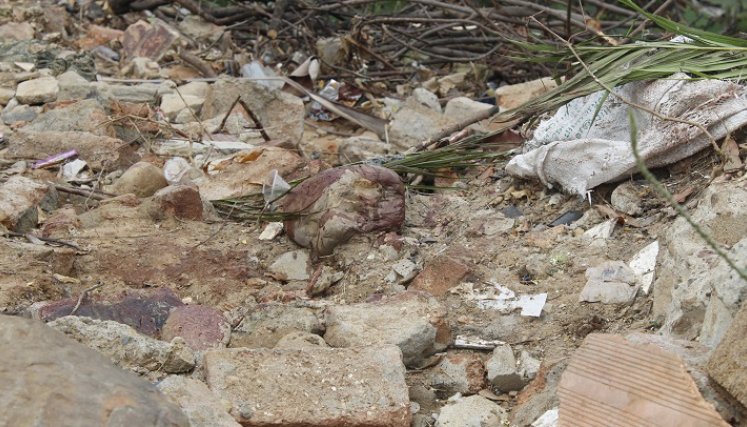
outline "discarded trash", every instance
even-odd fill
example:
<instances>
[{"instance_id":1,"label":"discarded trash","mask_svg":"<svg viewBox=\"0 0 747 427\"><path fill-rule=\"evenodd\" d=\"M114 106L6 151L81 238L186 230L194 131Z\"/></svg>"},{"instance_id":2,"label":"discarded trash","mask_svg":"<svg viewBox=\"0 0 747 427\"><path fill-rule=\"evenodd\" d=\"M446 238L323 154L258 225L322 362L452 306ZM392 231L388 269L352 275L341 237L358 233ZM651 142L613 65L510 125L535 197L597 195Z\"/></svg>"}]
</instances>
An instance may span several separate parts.
<instances>
[{"instance_id":1,"label":"discarded trash","mask_svg":"<svg viewBox=\"0 0 747 427\"><path fill-rule=\"evenodd\" d=\"M398 230L403 224L405 217L404 187L399 176L389 169L370 165L356 165L325 170L296 186L280 201L282 212L300 214L300 218L295 218L284 222L288 237L301 246L312 248L316 254L326 255L332 252L335 247L347 241L355 234L368 232Z\"/></svg>"},{"instance_id":2,"label":"discarded trash","mask_svg":"<svg viewBox=\"0 0 747 427\"><path fill-rule=\"evenodd\" d=\"M658 240L645 247L637 253L629 263L629 266L637 276L639 283L644 294L648 295L649 291L654 279L654 273L659 247Z\"/></svg>"},{"instance_id":3,"label":"discarded trash","mask_svg":"<svg viewBox=\"0 0 747 427\"><path fill-rule=\"evenodd\" d=\"M34 163L32 166L32 169L44 168L56 165L68 159L78 156L78 151L73 149L52 156Z\"/></svg>"},{"instance_id":4,"label":"discarded trash","mask_svg":"<svg viewBox=\"0 0 747 427\"><path fill-rule=\"evenodd\" d=\"M564 213L548 225L551 227L554 227L560 225L569 225L581 218L583 216L583 212L574 210L572 210Z\"/></svg>"},{"instance_id":5,"label":"discarded trash","mask_svg":"<svg viewBox=\"0 0 747 427\"><path fill-rule=\"evenodd\" d=\"M310 109L310 114L314 119L324 121L330 121L336 118L330 111L326 109L317 101L312 101ZM339 91L341 84L335 80L330 80L320 92L318 95L324 97L324 98L334 102L338 101Z\"/></svg>"},{"instance_id":6,"label":"discarded trash","mask_svg":"<svg viewBox=\"0 0 747 427\"><path fill-rule=\"evenodd\" d=\"M624 263L620 261L608 261L596 267L590 267L586 272L587 282L579 297L579 302L600 302L606 304L629 303L634 299L637 291L637 277L634 271Z\"/></svg>"},{"instance_id":7,"label":"discarded trash","mask_svg":"<svg viewBox=\"0 0 747 427\"><path fill-rule=\"evenodd\" d=\"M526 144L527 151L511 160L505 168L512 175L528 178L537 178L550 187L557 184L568 191L581 195L601 184L621 179L636 169L630 138L629 107L613 95L608 96L603 91L571 101L551 118L541 123L534 133L533 139ZM738 129L747 123L747 87L732 82L719 80L689 80L688 76L680 73L665 79L629 83L615 89L623 98L657 111L666 111L667 116L704 124L715 140L723 138L730 130ZM633 109L638 129L639 153L649 167L659 167L679 161L709 146L711 142L701 130L686 123L677 123L653 117L643 110Z\"/></svg>"},{"instance_id":8,"label":"discarded trash","mask_svg":"<svg viewBox=\"0 0 747 427\"><path fill-rule=\"evenodd\" d=\"M77 159L70 162L64 164L61 170L62 174L62 178L67 182L85 181L91 177L86 174L84 175L80 175L82 171L88 167L87 162L81 159Z\"/></svg>"},{"instance_id":9,"label":"discarded trash","mask_svg":"<svg viewBox=\"0 0 747 427\"><path fill-rule=\"evenodd\" d=\"M654 425L662 427L697 426L728 426L711 405L704 400L680 358L653 345L635 345L618 335L589 334L579 349L574 353L568 366L562 376L558 389L560 402L558 427L588 425Z\"/></svg>"},{"instance_id":10,"label":"discarded trash","mask_svg":"<svg viewBox=\"0 0 747 427\"><path fill-rule=\"evenodd\" d=\"M273 90L280 90L284 85L284 81L276 79L279 76L270 68L261 64L258 60L254 60L246 64L241 67L241 73L243 77L255 80L259 84Z\"/></svg>"},{"instance_id":11,"label":"discarded trash","mask_svg":"<svg viewBox=\"0 0 747 427\"><path fill-rule=\"evenodd\" d=\"M277 200L289 191L292 187L279 175L278 170L274 169L269 172L268 177L262 187L262 193L266 204L268 205Z\"/></svg>"},{"instance_id":12,"label":"discarded trash","mask_svg":"<svg viewBox=\"0 0 747 427\"><path fill-rule=\"evenodd\" d=\"M504 341L496 340L487 340L477 337L465 335L457 335L452 346L455 348L471 349L478 350L491 350L498 346L506 344Z\"/></svg>"},{"instance_id":13,"label":"discarded trash","mask_svg":"<svg viewBox=\"0 0 747 427\"><path fill-rule=\"evenodd\" d=\"M521 308L521 316L540 317L543 308L547 299L547 293L542 293L531 295L521 295L517 296L512 290L507 287L494 282L488 282L492 287L486 292L481 293L474 291L474 283L464 283L454 290L456 292L465 292L468 299L474 300L479 308L497 310L507 314L515 310Z\"/></svg>"}]
</instances>

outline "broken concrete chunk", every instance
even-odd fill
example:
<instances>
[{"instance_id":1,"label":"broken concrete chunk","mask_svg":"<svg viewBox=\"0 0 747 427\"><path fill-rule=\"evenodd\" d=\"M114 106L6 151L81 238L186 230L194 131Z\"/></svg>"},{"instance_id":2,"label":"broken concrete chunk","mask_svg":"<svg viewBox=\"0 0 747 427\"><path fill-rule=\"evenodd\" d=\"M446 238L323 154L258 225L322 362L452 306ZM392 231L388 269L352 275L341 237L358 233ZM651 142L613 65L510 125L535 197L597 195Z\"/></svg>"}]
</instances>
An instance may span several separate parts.
<instances>
[{"instance_id":1,"label":"broken concrete chunk","mask_svg":"<svg viewBox=\"0 0 747 427\"><path fill-rule=\"evenodd\" d=\"M309 279L310 258L308 250L296 250L282 254L269 266L269 270L279 276L280 280L296 280L300 281Z\"/></svg>"},{"instance_id":2,"label":"broken concrete chunk","mask_svg":"<svg viewBox=\"0 0 747 427\"><path fill-rule=\"evenodd\" d=\"M210 119L216 117L223 117L239 95L256 116L268 135L274 140L286 140L294 145L300 140L303 133L305 109L303 103L300 98L284 92L269 89L255 82L245 80L221 78L211 85L206 97L201 114L201 119ZM244 115L243 108L239 106L233 111L239 111Z\"/></svg>"},{"instance_id":3,"label":"broken concrete chunk","mask_svg":"<svg viewBox=\"0 0 747 427\"><path fill-rule=\"evenodd\" d=\"M526 385L526 382L519 373L517 363L511 347L507 344L503 344L494 349L490 358L486 363L487 375L488 381L498 390L505 392L520 390Z\"/></svg>"},{"instance_id":4,"label":"broken concrete chunk","mask_svg":"<svg viewBox=\"0 0 747 427\"><path fill-rule=\"evenodd\" d=\"M165 94L162 98L160 108L163 113L169 120L174 121L182 110L187 110L187 114L188 121L196 121L194 117L199 117L199 115L209 89L208 83L204 82L192 82L179 87L172 94ZM197 116L192 117L192 112Z\"/></svg>"},{"instance_id":5,"label":"broken concrete chunk","mask_svg":"<svg viewBox=\"0 0 747 427\"><path fill-rule=\"evenodd\" d=\"M402 150L410 148L434 136L450 125L454 122L448 117L437 112L428 107L423 105L415 99L409 98L394 115L390 124L389 136L393 145Z\"/></svg>"},{"instance_id":6,"label":"broken concrete chunk","mask_svg":"<svg viewBox=\"0 0 747 427\"><path fill-rule=\"evenodd\" d=\"M292 425L314 427L342 425L354 427L410 427L410 416L408 390L405 381L405 368L402 364L400 351L394 345L348 349L306 348L302 349L229 349L208 351L205 355L205 376L207 384L214 393L231 403L231 415L244 426Z\"/></svg>"},{"instance_id":7,"label":"broken concrete chunk","mask_svg":"<svg viewBox=\"0 0 747 427\"><path fill-rule=\"evenodd\" d=\"M29 124L24 126L23 130L29 132L86 132L101 136L113 138L117 136L114 128L111 124L107 124L109 120L109 116L97 99L85 99L49 110L39 115L39 117Z\"/></svg>"},{"instance_id":8,"label":"broken concrete chunk","mask_svg":"<svg viewBox=\"0 0 747 427\"><path fill-rule=\"evenodd\" d=\"M438 113L442 113L442 109L436 94L424 88L417 88L413 90L412 97L414 99L421 104L429 108Z\"/></svg>"},{"instance_id":9,"label":"broken concrete chunk","mask_svg":"<svg viewBox=\"0 0 747 427\"><path fill-rule=\"evenodd\" d=\"M392 149L391 145L385 142L380 141L377 135L372 132L367 132L362 135L350 137L343 140L339 143L338 154L340 164L347 164L365 161L386 156L390 154Z\"/></svg>"},{"instance_id":10,"label":"broken concrete chunk","mask_svg":"<svg viewBox=\"0 0 747 427\"><path fill-rule=\"evenodd\" d=\"M188 377L171 375L155 385L169 400L180 406L188 418L191 427L241 427L228 413L228 407L202 382Z\"/></svg>"},{"instance_id":11,"label":"broken concrete chunk","mask_svg":"<svg viewBox=\"0 0 747 427\"><path fill-rule=\"evenodd\" d=\"M324 326L310 308L281 305L267 305L259 307L246 316L242 322L234 329L231 336L230 347L247 347L254 348L261 347L272 348L284 337L289 333L298 331L316 334L323 334Z\"/></svg>"},{"instance_id":12,"label":"broken concrete chunk","mask_svg":"<svg viewBox=\"0 0 747 427\"><path fill-rule=\"evenodd\" d=\"M22 104L35 105L53 102L57 99L59 88L57 80L52 77L42 77L25 81L18 84L15 95L16 99Z\"/></svg>"},{"instance_id":13,"label":"broken concrete chunk","mask_svg":"<svg viewBox=\"0 0 747 427\"><path fill-rule=\"evenodd\" d=\"M125 171L122 175L108 190L115 194L120 195L131 193L141 198L150 197L159 190L169 185L165 178L161 169L151 163L145 162L137 162Z\"/></svg>"},{"instance_id":14,"label":"broken concrete chunk","mask_svg":"<svg viewBox=\"0 0 747 427\"><path fill-rule=\"evenodd\" d=\"M589 334L579 349L574 353L569 364L562 377L558 390L560 401L558 427L585 425L654 425L664 427L695 426L728 426L711 405L702 398L695 384L678 357L652 345L638 345L630 343L618 335Z\"/></svg>"},{"instance_id":15,"label":"broken concrete chunk","mask_svg":"<svg viewBox=\"0 0 747 427\"><path fill-rule=\"evenodd\" d=\"M629 303L634 299L637 291L637 278L634 271L624 263L620 261L608 261L596 267L589 268L586 273L587 282L579 297L579 301L584 302L600 302L606 304L610 304Z\"/></svg>"},{"instance_id":16,"label":"broken concrete chunk","mask_svg":"<svg viewBox=\"0 0 747 427\"><path fill-rule=\"evenodd\" d=\"M57 98L59 101L76 100L85 99L94 96L95 90L89 81L74 71L70 70L57 76L59 91Z\"/></svg>"},{"instance_id":17,"label":"broken concrete chunk","mask_svg":"<svg viewBox=\"0 0 747 427\"><path fill-rule=\"evenodd\" d=\"M441 410L435 425L437 427L495 427L504 425L507 418L505 411L501 406L481 396L475 395L467 397L452 399Z\"/></svg>"},{"instance_id":18,"label":"broken concrete chunk","mask_svg":"<svg viewBox=\"0 0 747 427\"><path fill-rule=\"evenodd\" d=\"M53 187L19 175L14 175L4 183L0 185L0 224L13 231L24 233L36 228L38 220L38 209L49 211L55 210L57 203L57 192Z\"/></svg>"},{"instance_id":19,"label":"broken concrete chunk","mask_svg":"<svg viewBox=\"0 0 747 427\"><path fill-rule=\"evenodd\" d=\"M0 358L4 361L0 367L0 413L5 424L16 426L96 426L100 425L123 426L188 427L190 422L177 406L170 402L151 384L133 374L116 367L105 357L37 321L17 317L0 315Z\"/></svg>"},{"instance_id":20,"label":"broken concrete chunk","mask_svg":"<svg viewBox=\"0 0 747 427\"><path fill-rule=\"evenodd\" d=\"M346 242L355 234L397 230L402 226L405 217L404 194L404 187L398 175L389 169L370 165L359 165L328 169L304 181L289 192L280 202L280 208L284 212L301 214L299 217L285 221L286 232L294 242L320 255L330 254L335 247Z\"/></svg>"},{"instance_id":21,"label":"broken concrete chunk","mask_svg":"<svg viewBox=\"0 0 747 427\"><path fill-rule=\"evenodd\" d=\"M731 325L711 356L707 368L709 375L736 399L747 407L747 339L747 303L743 303L741 308L732 321Z\"/></svg>"},{"instance_id":22,"label":"broken concrete chunk","mask_svg":"<svg viewBox=\"0 0 747 427\"><path fill-rule=\"evenodd\" d=\"M458 393L465 395L474 394L478 392L484 387L485 381L485 369L481 358L479 354L470 352L449 352L436 366L429 371L427 375L431 387L444 393L448 396Z\"/></svg>"},{"instance_id":23,"label":"broken concrete chunk","mask_svg":"<svg viewBox=\"0 0 747 427\"><path fill-rule=\"evenodd\" d=\"M450 340L450 333L445 316L447 311L436 300L425 295L406 292L383 302L333 306L328 307L326 311L326 321L327 329L323 339L332 347L350 347L366 345L395 344L402 350L405 364L410 367L420 366L426 358L436 352L444 349Z\"/></svg>"},{"instance_id":24,"label":"broken concrete chunk","mask_svg":"<svg viewBox=\"0 0 747 427\"><path fill-rule=\"evenodd\" d=\"M27 159L32 158L43 159L65 151L76 150L80 158L86 161L92 170L98 171L105 167L117 167L120 159L120 150L124 145L123 141L86 132L30 131L22 129L12 135L9 139L9 144L6 155L9 159Z\"/></svg>"},{"instance_id":25,"label":"broken concrete chunk","mask_svg":"<svg viewBox=\"0 0 747 427\"><path fill-rule=\"evenodd\" d=\"M170 341L177 337L181 337L189 347L195 350L203 350L214 347L225 347L229 341L231 329L229 324L221 312L212 307L200 305L184 305L186 306L175 307L170 313L161 331L161 340Z\"/></svg>"},{"instance_id":26,"label":"broken concrete chunk","mask_svg":"<svg viewBox=\"0 0 747 427\"><path fill-rule=\"evenodd\" d=\"M142 373L149 371L161 371L167 373L182 373L192 370L195 365L195 357L193 351L185 345L183 340L175 340L169 343L157 340L140 334L132 328L126 325L112 321L97 320L85 317L71 316L65 316L48 323L49 326L88 347L96 350L109 357L116 365Z\"/></svg>"}]
</instances>

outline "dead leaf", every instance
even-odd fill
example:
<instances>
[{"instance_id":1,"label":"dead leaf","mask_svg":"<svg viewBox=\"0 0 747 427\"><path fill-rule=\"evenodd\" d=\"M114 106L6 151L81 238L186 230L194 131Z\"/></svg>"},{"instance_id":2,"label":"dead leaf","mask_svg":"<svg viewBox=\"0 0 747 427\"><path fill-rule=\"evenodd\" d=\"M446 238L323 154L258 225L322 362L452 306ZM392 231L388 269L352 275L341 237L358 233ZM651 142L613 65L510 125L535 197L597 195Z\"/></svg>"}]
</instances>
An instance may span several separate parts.
<instances>
[{"instance_id":1,"label":"dead leaf","mask_svg":"<svg viewBox=\"0 0 747 427\"><path fill-rule=\"evenodd\" d=\"M731 135L727 135L722 144L721 148L724 155L726 159L723 169L725 173L730 173L735 172L742 169L743 163L740 158L739 152L739 148L735 140Z\"/></svg>"}]
</instances>

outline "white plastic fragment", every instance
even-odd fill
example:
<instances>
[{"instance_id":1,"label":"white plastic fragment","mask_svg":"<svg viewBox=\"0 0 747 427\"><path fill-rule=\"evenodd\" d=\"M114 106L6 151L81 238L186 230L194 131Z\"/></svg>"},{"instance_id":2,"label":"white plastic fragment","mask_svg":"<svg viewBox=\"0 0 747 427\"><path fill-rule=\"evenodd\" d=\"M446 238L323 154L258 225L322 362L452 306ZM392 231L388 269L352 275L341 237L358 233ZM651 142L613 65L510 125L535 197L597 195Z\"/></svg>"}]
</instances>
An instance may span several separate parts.
<instances>
[{"instance_id":1,"label":"white plastic fragment","mask_svg":"<svg viewBox=\"0 0 747 427\"><path fill-rule=\"evenodd\" d=\"M75 181L82 178L78 175L87 167L87 162L81 159L77 159L63 165L62 170L62 175L63 179L67 182Z\"/></svg>"},{"instance_id":2,"label":"white plastic fragment","mask_svg":"<svg viewBox=\"0 0 747 427\"><path fill-rule=\"evenodd\" d=\"M654 276L657 256L659 251L659 245L658 241L654 241L654 242L646 246L635 255L629 263L630 268L633 270L637 277L640 287L644 294L648 295L651 286L654 280Z\"/></svg>"},{"instance_id":3,"label":"white plastic fragment","mask_svg":"<svg viewBox=\"0 0 747 427\"><path fill-rule=\"evenodd\" d=\"M490 309L497 310L504 313L509 313L517 309L521 309L521 315L531 317L540 317L547 298L547 293L542 293L531 295L527 294L517 296L513 291L506 287L496 283L492 283L498 293L486 294L473 293L467 297L476 300L477 306L482 309Z\"/></svg>"}]
</instances>

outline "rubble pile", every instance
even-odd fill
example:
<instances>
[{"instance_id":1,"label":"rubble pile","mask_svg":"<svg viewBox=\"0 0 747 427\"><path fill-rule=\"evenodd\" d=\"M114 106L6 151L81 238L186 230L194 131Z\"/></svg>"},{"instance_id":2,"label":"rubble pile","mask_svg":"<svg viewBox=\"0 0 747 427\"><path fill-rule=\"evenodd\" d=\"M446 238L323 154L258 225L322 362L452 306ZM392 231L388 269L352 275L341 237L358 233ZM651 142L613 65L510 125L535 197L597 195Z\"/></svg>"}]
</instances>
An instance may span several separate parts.
<instances>
[{"instance_id":1,"label":"rubble pile","mask_svg":"<svg viewBox=\"0 0 747 427\"><path fill-rule=\"evenodd\" d=\"M28 2L0 6L0 232L0 422L7 425L216 426L551 426L604 425L609 416L619 425L742 425L747 422L747 347L747 282L722 255L744 268L747 251L746 135L730 128L721 157L707 150L659 163L659 176L715 247L657 195L653 184L620 163L613 179L586 180L586 171L562 169L563 181L538 172L506 174L540 152L519 149L527 137L511 130L492 134L491 145L469 161L442 163L438 149L422 150L422 143L454 125L497 106L510 109L555 87L548 79L497 89L487 104L467 81L475 78L465 67L403 84L396 95L317 75L316 52L298 52L294 71L268 66L231 42L225 25L167 3L155 11L102 12L96 20L92 1L83 20L54 2ZM534 141L543 153L554 152L553 170L578 164L580 157ZM497 129L485 119L469 126L463 135L480 135ZM243 76L231 75L223 64L244 57ZM743 86L730 82L725 90L743 92Z\"/></svg>"}]
</instances>

